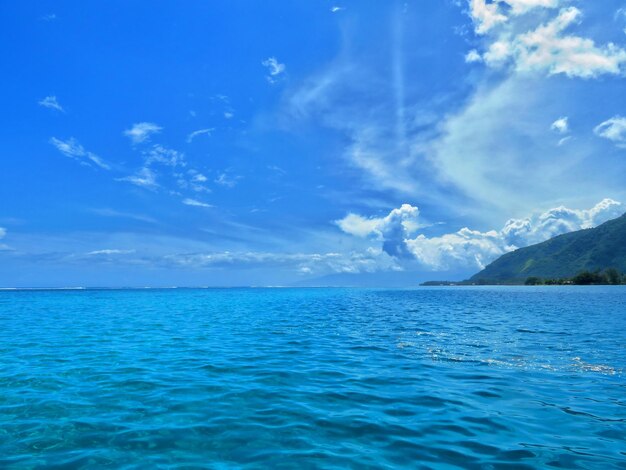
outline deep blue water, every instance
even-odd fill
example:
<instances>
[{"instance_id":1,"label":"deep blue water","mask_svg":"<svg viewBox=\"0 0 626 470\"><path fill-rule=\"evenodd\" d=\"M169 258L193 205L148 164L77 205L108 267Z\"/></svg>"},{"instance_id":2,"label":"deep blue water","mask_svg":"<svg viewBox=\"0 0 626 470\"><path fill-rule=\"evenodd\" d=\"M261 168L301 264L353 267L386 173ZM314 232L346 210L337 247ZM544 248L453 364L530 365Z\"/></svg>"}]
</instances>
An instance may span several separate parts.
<instances>
[{"instance_id":1,"label":"deep blue water","mask_svg":"<svg viewBox=\"0 0 626 470\"><path fill-rule=\"evenodd\" d=\"M0 468L488 468L626 468L626 289L622 287L548 287L540 288L426 288L411 290L279 289L68 291L0 291Z\"/></svg>"}]
</instances>

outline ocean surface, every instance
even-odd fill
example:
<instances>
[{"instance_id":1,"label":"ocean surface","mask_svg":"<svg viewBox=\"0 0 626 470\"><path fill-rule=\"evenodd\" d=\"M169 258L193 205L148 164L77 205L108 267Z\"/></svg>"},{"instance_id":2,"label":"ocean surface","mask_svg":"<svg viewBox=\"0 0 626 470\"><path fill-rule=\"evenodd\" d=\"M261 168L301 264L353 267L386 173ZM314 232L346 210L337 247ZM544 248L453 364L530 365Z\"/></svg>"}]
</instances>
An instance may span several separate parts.
<instances>
[{"instance_id":1,"label":"ocean surface","mask_svg":"<svg viewBox=\"0 0 626 470\"><path fill-rule=\"evenodd\" d=\"M298 468L465 468L488 469L563 468L626 469L626 287L547 287L422 288L410 290L343 289L223 289L0 291L0 468Z\"/></svg>"}]
</instances>

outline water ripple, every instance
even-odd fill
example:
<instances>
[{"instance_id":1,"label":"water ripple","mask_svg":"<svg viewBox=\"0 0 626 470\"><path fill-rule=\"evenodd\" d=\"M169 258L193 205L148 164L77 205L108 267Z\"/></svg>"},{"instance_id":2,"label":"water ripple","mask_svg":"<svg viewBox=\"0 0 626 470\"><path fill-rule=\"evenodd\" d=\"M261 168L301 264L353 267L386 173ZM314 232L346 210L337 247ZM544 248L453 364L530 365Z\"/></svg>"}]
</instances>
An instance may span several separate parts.
<instances>
[{"instance_id":1,"label":"water ripple","mask_svg":"<svg viewBox=\"0 0 626 470\"><path fill-rule=\"evenodd\" d=\"M623 374L626 369L626 289L559 287L391 290L323 289L245 289L117 291L0 291L0 468L324 468L466 468L487 469L559 467L563 468L626 469L626 381Z\"/></svg>"}]
</instances>

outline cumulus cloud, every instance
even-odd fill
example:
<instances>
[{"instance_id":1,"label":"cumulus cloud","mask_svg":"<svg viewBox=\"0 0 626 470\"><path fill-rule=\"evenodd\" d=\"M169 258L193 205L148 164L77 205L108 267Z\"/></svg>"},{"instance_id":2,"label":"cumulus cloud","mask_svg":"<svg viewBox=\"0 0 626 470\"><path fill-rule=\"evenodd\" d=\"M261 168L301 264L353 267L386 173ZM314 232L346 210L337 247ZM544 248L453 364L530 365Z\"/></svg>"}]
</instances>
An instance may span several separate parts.
<instances>
[{"instance_id":1,"label":"cumulus cloud","mask_svg":"<svg viewBox=\"0 0 626 470\"><path fill-rule=\"evenodd\" d=\"M47 108L54 109L61 112L65 112L64 108L62 107L58 101L56 96L48 96L38 102L38 104L42 106Z\"/></svg>"},{"instance_id":2,"label":"cumulus cloud","mask_svg":"<svg viewBox=\"0 0 626 470\"><path fill-rule=\"evenodd\" d=\"M270 57L261 62L261 64L268 69L268 74L266 78L268 82L273 84L277 82L281 75L285 72L286 68L285 64L280 63L275 57Z\"/></svg>"},{"instance_id":3,"label":"cumulus cloud","mask_svg":"<svg viewBox=\"0 0 626 470\"><path fill-rule=\"evenodd\" d=\"M191 132L187 137L187 143L191 143L195 137L197 137L201 135L206 135L210 136L215 129L213 128L207 128L205 129L201 129ZM227 112L226 114L225 112L225 116L228 120L229 117L226 117Z\"/></svg>"},{"instance_id":4,"label":"cumulus cloud","mask_svg":"<svg viewBox=\"0 0 626 470\"><path fill-rule=\"evenodd\" d=\"M562 117L554 121L551 125L551 130L552 130L561 134L566 134L569 130L569 125L568 118L566 117Z\"/></svg>"},{"instance_id":5,"label":"cumulus cloud","mask_svg":"<svg viewBox=\"0 0 626 470\"><path fill-rule=\"evenodd\" d=\"M475 32L478 34L484 34L499 25L508 21L509 17L522 15L536 8L557 8L562 0L495 0L491 2L487 2L487 0L470 0L470 14L475 26Z\"/></svg>"},{"instance_id":6,"label":"cumulus cloud","mask_svg":"<svg viewBox=\"0 0 626 470\"><path fill-rule=\"evenodd\" d=\"M540 7L545 8L554 8L558 7L561 0L505 0L499 3L506 3L510 6L512 10L512 14L516 15L520 15L526 13L532 9Z\"/></svg>"},{"instance_id":7,"label":"cumulus cloud","mask_svg":"<svg viewBox=\"0 0 626 470\"><path fill-rule=\"evenodd\" d=\"M52 137L49 142L59 150L64 155L78 161L82 164L90 166L93 164L103 169L108 170L112 169L105 161L95 154L84 149L84 147L73 137L65 141Z\"/></svg>"},{"instance_id":8,"label":"cumulus cloud","mask_svg":"<svg viewBox=\"0 0 626 470\"><path fill-rule=\"evenodd\" d=\"M151 135L158 133L163 129L156 124L148 122L141 122L139 123L135 123L131 128L124 131L124 135L130 138L133 144L137 144L142 143L149 140Z\"/></svg>"},{"instance_id":9,"label":"cumulus cloud","mask_svg":"<svg viewBox=\"0 0 626 470\"><path fill-rule=\"evenodd\" d=\"M561 9L556 17L532 30L519 34L506 33L499 36L497 40L490 44L483 57L485 64L494 67L512 66L516 70L522 72L541 71L549 75L564 74L570 77L592 78L605 74L619 74L626 59L626 51L611 43L601 46L596 45L592 39L563 33L567 28L579 22L582 14L580 10L574 7Z\"/></svg>"},{"instance_id":10,"label":"cumulus cloud","mask_svg":"<svg viewBox=\"0 0 626 470\"><path fill-rule=\"evenodd\" d=\"M507 17L499 11L499 6L497 2L489 3L485 0L470 0L470 13L475 25L475 30L477 34L484 34L498 24L507 21Z\"/></svg>"},{"instance_id":11,"label":"cumulus cloud","mask_svg":"<svg viewBox=\"0 0 626 470\"><path fill-rule=\"evenodd\" d=\"M475 49L473 49L468 52L465 57L465 62L470 63L481 62L483 59L479 52Z\"/></svg>"},{"instance_id":12,"label":"cumulus cloud","mask_svg":"<svg viewBox=\"0 0 626 470\"><path fill-rule=\"evenodd\" d=\"M191 198L187 198L182 201L183 204L191 206L198 207L211 208L215 206L208 204Z\"/></svg>"},{"instance_id":13,"label":"cumulus cloud","mask_svg":"<svg viewBox=\"0 0 626 470\"><path fill-rule=\"evenodd\" d=\"M158 187L156 180L156 174L149 168L143 167L134 175L119 178L116 180L127 182L140 187L151 189Z\"/></svg>"},{"instance_id":14,"label":"cumulus cloud","mask_svg":"<svg viewBox=\"0 0 626 470\"><path fill-rule=\"evenodd\" d=\"M526 246L544 241L557 235L577 230L594 227L606 221L621 215L626 209L623 204L611 199L605 199L590 209L582 210L569 209L562 206L522 219L510 219L501 229L484 232L463 228L457 232L431 237L420 234L414 238L410 238L410 232L402 222L401 214L405 213L410 207L410 227L419 226L417 208L405 205L392 216L394 210L386 219L365 219L353 214L337 223L344 232L362 236L375 232L383 242L382 250L396 259L415 261L423 267L432 270L444 270L458 268L468 268L481 269L496 258L507 252ZM372 228L367 231L370 226L361 224L364 220L372 223ZM372 221L377 221L375 226Z\"/></svg>"},{"instance_id":15,"label":"cumulus cloud","mask_svg":"<svg viewBox=\"0 0 626 470\"><path fill-rule=\"evenodd\" d=\"M407 254L404 242L405 237L416 231L420 227L419 220L419 208L404 203L400 208L392 210L387 216L379 218L367 218L351 213L342 219L335 222L344 232L361 237L372 236L383 241L383 250L388 254L392 256L403 257Z\"/></svg>"},{"instance_id":16,"label":"cumulus cloud","mask_svg":"<svg viewBox=\"0 0 626 470\"><path fill-rule=\"evenodd\" d=\"M620 147L626 147L626 118L617 115L603 122L594 128L594 133L600 137L610 140Z\"/></svg>"}]
</instances>

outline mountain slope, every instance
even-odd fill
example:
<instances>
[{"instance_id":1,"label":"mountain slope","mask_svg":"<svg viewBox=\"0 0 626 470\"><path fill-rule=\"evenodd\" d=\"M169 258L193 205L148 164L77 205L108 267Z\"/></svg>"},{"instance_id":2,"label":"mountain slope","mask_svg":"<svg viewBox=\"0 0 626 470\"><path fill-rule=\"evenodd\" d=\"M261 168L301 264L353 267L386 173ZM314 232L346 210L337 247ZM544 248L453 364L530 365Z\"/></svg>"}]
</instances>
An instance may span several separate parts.
<instances>
[{"instance_id":1,"label":"mountain slope","mask_svg":"<svg viewBox=\"0 0 626 470\"><path fill-rule=\"evenodd\" d=\"M607 222L595 228L573 232L558 236L541 243L516 250L500 257L470 279L475 282L481 280L496 282L521 282L531 276L543 278L562 278L571 277L584 270L592 271L612 267L616 268L622 272L626 272L626 213L620 217Z\"/></svg>"}]
</instances>

